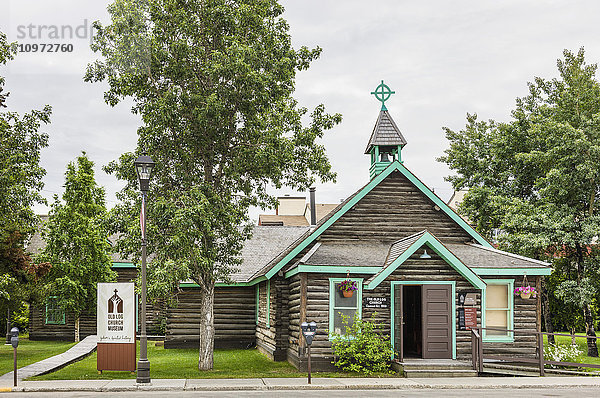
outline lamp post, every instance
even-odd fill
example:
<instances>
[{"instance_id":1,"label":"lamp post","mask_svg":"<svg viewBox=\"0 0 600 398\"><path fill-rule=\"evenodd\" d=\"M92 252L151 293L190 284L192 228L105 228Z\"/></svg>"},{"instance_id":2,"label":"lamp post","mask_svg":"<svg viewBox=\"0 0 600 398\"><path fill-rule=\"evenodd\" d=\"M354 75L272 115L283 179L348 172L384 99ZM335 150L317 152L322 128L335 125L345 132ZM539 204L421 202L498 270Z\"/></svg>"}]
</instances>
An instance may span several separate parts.
<instances>
[{"instance_id":1,"label":"lamp post","mask_svg":"<svg viewBox=\"0 0 600 398\"><path fill-rule=\"evenodd\" d=\"M141 313L140 353L140 357L137 366L137 374L136 383L150 383L150 365L147 356L146 314L146 294L147 290L146 283L146 248L147 244L146 237L146 199L149 188L149 182L154 164L153 160L144 153L142 156L138 157L134 163L139 182L142 199L140 221L141 225L142 265Z\"/></svg>"}]
</instances>

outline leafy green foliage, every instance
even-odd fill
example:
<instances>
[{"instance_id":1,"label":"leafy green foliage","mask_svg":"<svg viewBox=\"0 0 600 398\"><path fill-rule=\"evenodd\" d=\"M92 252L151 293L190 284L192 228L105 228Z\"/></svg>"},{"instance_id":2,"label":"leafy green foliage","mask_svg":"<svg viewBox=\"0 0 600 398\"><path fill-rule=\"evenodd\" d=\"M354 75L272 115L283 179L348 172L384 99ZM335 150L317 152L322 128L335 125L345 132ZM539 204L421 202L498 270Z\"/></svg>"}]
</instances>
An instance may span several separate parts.
<instances>
[{"instance_id":1,"label":"leafy green foliage","mask_svg":"<svg viewBox=\"0 0 600 398\"><path fill-rule=\"evenodd\" d=\"M370 320L362 320L356 313L354 317L351 325L348 316L342 314L342 320L343 328L346 332L343 335L335 333L331 333L332 341L332 346L335 357L334 363L336 367L346 371L370 374L382 372L390 372L390 363L393 352L390 337L382 333L383 325L376 323L374 313Z\"/></svg>"},{"instance_id":2,"label":"leafy green foliage","mask_svg":"<svg viewBox=\"0 0 600 398\"><path fill-rule=\"evenodd\" d=\"M597 204L600 193L600 86L595 76L597 65L586 64L583 47L575 54L565 49L557 64L560 77L548 80L539 77L529 84L529 95L518 99L509 122L479 121L476 115L468 115L465 129L458 132L445 128L450 147L439 160L447 163L457 174L448 178L456 189L470 189L459 211L474 222L478 231L491 238L494 229L503 230L499 244L510 251L554 262L555 270L565 277L561 285L555 285L558 299L569 307L576 306L583 312L589 335L594 333L592 310L598 301L598 251L595 244L600 228L600 212ZM595 343L590 339L590 355L593 355Z\"/></svg>"},{"instance_id":3,"label":"leafy green foliage","mask_svg":"<svg viewBox=\"0 0 600 398\"><path fill-rule=\"evenodd\" d=\"M248 0L117 0L108 7L112 23L107 26L96 25L98 32L91 48L104 58L88 66L85 80L91 82L105 81L110 84L104 99L112 106L129 96L134 100L133 112L141 116L143 124L138 130L139 139L136 154L126 153L105 169L128 183L118 196L122 203L112 211L112 229L124 237L117 245L122 254L136 258L140 256L138 219L140 203L133 163L135 157L145 151L156 161L148 202L148 251L153 254L149 283L155 286L154 293L171 294L182 275L198 283L206 300L212 300L216 280L227 281L230 274L240 263L239 253L250 232L247 212L250 206L275 206L276 198L266 192L268 184L305 189L318 178L328 182L335 178L323 146L318 143L324 132L341 121L341 115L328 115L321 104L311 112L299 106L293 96L296 73L307 68L320 55L321 49L292 48L288 24L282 17L283 7L275 0L252 1ZM212 352L212 315L201 314L210 345L201 349L209 369L213 364L208 351Z\"/></svg>"},{"instance_id":4,"label":"leafy green foliage","mask_svg":"<svg viewBox=\"0 0 600 398\"><path fill-rule=\"evenodd\" d=\"M0 112L0 288L0 316L7 314L7 308L17 308L26 300L32 299L36 291L35 287L36 281L48 271L48 264L35 264L23 247L33 233L39 221L31 208L37 203L45 203L44 198L39 193L43 186L43 178L45 171L40 165L40 151L48 145L48 135L39 131L42 124L49 124L51 109L47 104L42 110L35 110L22 116L10 111ZM16 43L8 43L5 34L0 31L0 66L13 59L16 52ZM7 107L8 93L4 93L3 88L5 81L4 77L0 76L0 110Z\"/></svg>"},{"instance_id":5,"label":"leafy green foliage","mask_svg":"<svg viewBox=\"0 0 600 398\"><path fill-rule=\"evenodd\" d=\"M106 212L104 197L104 189L96 185L92 163L84 153L74 162L70 162L65 173L65 191L61 201L56 194L44 235L47 244L41 256L43 260L52 263L52 268L46 279L46 288L48 295L57 296L58 304L77 318L83 311L95 311L98 282L106 282L114 280L115 274L111 271L110 246L105 224Z\"/></svg>"}]
</instances>

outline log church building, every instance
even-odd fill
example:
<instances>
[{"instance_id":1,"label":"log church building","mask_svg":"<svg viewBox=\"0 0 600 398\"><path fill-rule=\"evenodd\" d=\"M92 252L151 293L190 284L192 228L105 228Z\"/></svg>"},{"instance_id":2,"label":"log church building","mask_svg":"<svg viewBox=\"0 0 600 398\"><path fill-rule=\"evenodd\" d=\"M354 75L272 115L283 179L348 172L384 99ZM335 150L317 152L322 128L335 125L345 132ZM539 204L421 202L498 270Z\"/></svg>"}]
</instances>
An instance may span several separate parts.
<instances>
[{"instance_id":1,"label":"log church building","mask_svg":"<svg viewBox=\"0 0 600 398\"><path fill-rule=\"evenodd\" d=\"M535 356L535 332L541 330L541 298L514 296L514 289L525 283L540 290L542 277L551 272L548 263L498 250L475 230L431 190L403 163L402 152L407 142L385 106L384 89L390 90L382 83L379 99L383 104L364 152L370 159L369 182L326 214L319 214L312 194L306 224L298 218L292 224L264 216L262 225L257 225L242 251L243 263L231 278L235 283L216 285L214 306L215 347L255 347L275 361L288 361L300 369L306 369L306 345L300 330L301 322L317 322L317 333L312 345L312 366L314 370L332 369L331 332L344 333L342 315L369 319L373 314L391 340L396 359L412 358L467 359L471 357L471 326L496 328L483 331L486 352L494 355ZM164 309L165 348L197 347L199 339L199 289L194 283L181 283L175 308ZM41 307L31 331L32 339L41 329L54 327L43 322L48 316ZM339 286L346 280L354 282L357 290L345 296ZM117 267L130 273L124 262L118 262Z\"/></svg>"}]
</instances>

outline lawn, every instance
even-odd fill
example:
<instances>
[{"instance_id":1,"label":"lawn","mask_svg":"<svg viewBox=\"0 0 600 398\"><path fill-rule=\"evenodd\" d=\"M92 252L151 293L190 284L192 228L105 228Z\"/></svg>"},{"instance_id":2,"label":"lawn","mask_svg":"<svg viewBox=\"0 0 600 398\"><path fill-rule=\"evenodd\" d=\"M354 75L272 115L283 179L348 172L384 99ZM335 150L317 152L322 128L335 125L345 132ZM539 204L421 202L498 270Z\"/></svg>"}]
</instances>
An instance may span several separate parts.
<instances>
[{"instance_id":1,"label":"lawn","mask_svg":"<svg viewBox=\"0 0 600 398\"><path fill-rule=\"evenodd\" d=\"M241 349L224 349L214 350L214 370L201 372L197 369L198 361L198 349L165 349L161 346L155 346L154 342L149 342L148 349L148 358L150 362L150 373L152 378L161 379L216 378L251 378L274 377L305 377L307 373L301 373L288 362L274 362L254 349L245 350ZM82 360L50 374L34 377L29 380L52 380L109 379L129 379L137 377L129 372L121 372L105 371L99 375L96 368L97 354L95 353ZM313 373L314 377L354 377L363 375L339 372ZM138 343L138 356L139 354L139 341Z\"/></svg>"},{"instance_id":2,"label":"lawn","mask_svg":"<svg viewBox=\"0 0 600 398\"><path fill-rule=\"evenodd\" d=\"M26 337L21 336L19 340L19 345L17 351L17 366L20 368L61 353L72 347L76 343L72 342L48 341L31 341ZM0 347L0 376L13 370L13 349L11 345L2 344Z\"/></svg>"},{"instance_id":3,"label":"lawn","mask_svg":"<svg viewBox=\"0 0 600 398\"><path fill-rule=\"evenodd\" d=\"M574 362L582 363L600 365L600 358L596 357L591 357L587 356L587 339L583 337L578 337L574 340L579 349L583 354L577 358ZM565 336L555 336L555 339L558 345L571 345L572 343L571 337ZM600 369L593 368L589 368L588 370L598 372ZM547 337L545 334L544 339L544 345L547 345ZM585 331L580 333L574 333L580 335L585 335ZM598 345L600 349L600 337L597 341ZM558 333L571 334L568 332L556 332ZM550 360L547 355L545 360ZM576 368L569 368L574 370Z\"/></svg>"}]
</instances>

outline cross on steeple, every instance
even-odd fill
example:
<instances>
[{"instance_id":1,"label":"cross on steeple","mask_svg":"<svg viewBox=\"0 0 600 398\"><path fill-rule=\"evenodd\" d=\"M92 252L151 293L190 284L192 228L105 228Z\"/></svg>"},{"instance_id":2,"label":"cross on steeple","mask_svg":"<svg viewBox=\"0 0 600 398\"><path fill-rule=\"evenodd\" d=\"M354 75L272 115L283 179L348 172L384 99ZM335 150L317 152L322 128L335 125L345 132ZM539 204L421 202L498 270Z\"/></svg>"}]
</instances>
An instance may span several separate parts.
<instances>
[{"instance_id":1,"label":"cross on steeple","mask_svg":"<svg viewBox=\"0 0 600 398\"><path fill-rule=\"evenodd\" d=\"M393 91L382 81L372 93L382 104L382 108L366 148L365 153L370 155L371 159L370 175L372 179L387 167L394 161L402 162L401 151L406 144L406 140L393 120L386 107L385 103L395 91Z\"/></svg>"},{"instance_id":2,"label":"cross on steeple","mask_svg":"<svg viewBox=\"0 0 600 398\"><path fill-rule=\"evenodd\" d=\"M374 90L376 91L371 92L376 98L378 100L382 103L382 107L381 110L387 111L387 107L385 105L385 101L386 101L390 98L392 94L395 94L395 91L391 91L391 89L386 84L385 85L383 80L382 80L380 85Z\"/></svg>"}]
</instances>

